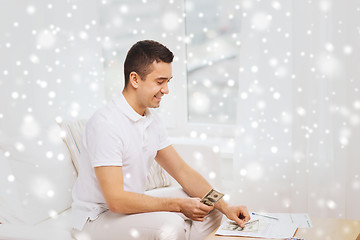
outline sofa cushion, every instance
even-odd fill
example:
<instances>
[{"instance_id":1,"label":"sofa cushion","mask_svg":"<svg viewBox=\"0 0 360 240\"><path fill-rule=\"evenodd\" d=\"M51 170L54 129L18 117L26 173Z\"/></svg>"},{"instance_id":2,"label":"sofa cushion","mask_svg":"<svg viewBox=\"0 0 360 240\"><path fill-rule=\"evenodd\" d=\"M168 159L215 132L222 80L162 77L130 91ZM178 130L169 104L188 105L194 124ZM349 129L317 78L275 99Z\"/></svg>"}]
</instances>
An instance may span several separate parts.
<instances>
[{"instance_id":1,"label":"sofa cushion","mask_svg":"<svg viewBox=\"0 0 360 240\"><path fill-rule=\"evenodd\" d=\"M0 223L21 223L22 214L21 210L21 204L19 200L19 194L17 184L9 163L9 160L5 157L4 153L0 148Z\"/></svg>"},{"instance_id":2,"label":"sofa cushion","mask_svg":"<svg viewBox=\"0 0 360 240\"><path fill-rule=\"evenodd\" d=\"M58 124L63 132L62 134L64 143L65 143L69 151L74 165L77 172L78 170L79 163L80 157L80 145L82 136L82 132L84 127L86 123L86 120L65 120ZM166 171L154 160L147 177L146 190L154 189L156 188L170 186L171 182L170 178Z\"/></svg>"},{"instance_id":3,"label":"sofa cushion","mask_svg":"<svg viewBox=\"0 0 360 240\"><path fill-rule=\"evenodd\" d=\"M61 139L59 134L60 144L50 143L45 143L40 144L30 139L27 141L23 140L20 148L18 143L0 143L0 148L6 155L5 159L7 160L9 168L7 174L11 174L10 178L13 189L17 189L17 195L13 202L6 201L2 207L10 210L11 207L16 207L16 211L11 211L12 215L3 217L10 223L23 223L31 225L36 224L69 208L72 202L71 194L71 190L76 177L76 173L65 145L61 144ZM57 132L60 133L60 127Z\"/></svg>"},{"instance_id":4,"label":"sofa cushion","mask_svg":"<svg viewBox=\"0 0 360 240\"><path fill-rule=\"evenodd\" d=\"M71 208L38 224L34 226L33 225L19 224L20 223L4 224L0 225L0 239L13 240L67 240L71 240L72 219Z\"/></svg>"},{"instance_id":5,"label":"sofa cushion","mask_svg":"<svg viewBox=\"0 0 360 240\"><path fill-rule=\"evenodd\" d=\"M71 235L71 231L67 229L60 229L57 225L49 226L34 226L22 224L2 224L0 228L0 239L13 240L50 240L48 239L55 240L70 240L72 239Z\"/></svg>"},{"instance_id":6,"label":"sofa cushion","mask_svg":"<svg viewBox=\"0 0 360 240\"><path fill-rule=\"evenodd\" d=\"M59 125L62 130L63 131L61 135L64 143L66 145L71 157L71 159L75 168L76 172L78 172L79 163L80 155L80 147L82 132L84 127L86 123L86 120L78 120L74 121L70 120L65 120L67 121L62 121Z\"/></svg>"},{"instance_id":7,"label":"sofa cushion","mask_svg":"<svg viewBox=\"0 0 360 240\"><path fill-rule=\"evenodd\" d=\"M171 181L169 176L167 172L154 160L152 165L147 176L146 190L157 189L157 188L166 187L171 185Z\"/></svg>"}]
</instances>

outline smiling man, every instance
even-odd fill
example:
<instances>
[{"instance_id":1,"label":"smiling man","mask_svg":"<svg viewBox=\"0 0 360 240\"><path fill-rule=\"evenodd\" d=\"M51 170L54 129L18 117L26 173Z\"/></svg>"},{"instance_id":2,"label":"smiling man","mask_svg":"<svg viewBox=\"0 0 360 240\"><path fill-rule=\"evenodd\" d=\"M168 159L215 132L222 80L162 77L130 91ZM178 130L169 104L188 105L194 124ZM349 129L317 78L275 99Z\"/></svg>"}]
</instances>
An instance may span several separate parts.
<instances>
[{"instance_id":1,"label":"smiling man","mask_svg":"<svg viewBox=\"0 0 360 240\"><path fill-rule=\"evenodd\" d=\"M231 206L221 200L213 206L208 206L200 202L200 198L206 194L212 188L204 178L184 161L170 144L167 138L167 134L159 116L151 109L159 107L163 96L169 93L168 84L173 75L171 65L173 58L173 53L166 47L155 41L146 40L135 43L128 53L124 64L125 86L121 94L93 115L86 124L82 140L80 165L78 178L73 189L73 213L74 217L73 236L77 239L104 239L108 240L115 239L121 240L132 239L170 240L179 239L203 239L219 226L223 214L243 226L250 218L246 206ZM166 190L159 194L145 194L145 187L147 174L154 158L183 188Z\"/></svg>"}]
</instances>

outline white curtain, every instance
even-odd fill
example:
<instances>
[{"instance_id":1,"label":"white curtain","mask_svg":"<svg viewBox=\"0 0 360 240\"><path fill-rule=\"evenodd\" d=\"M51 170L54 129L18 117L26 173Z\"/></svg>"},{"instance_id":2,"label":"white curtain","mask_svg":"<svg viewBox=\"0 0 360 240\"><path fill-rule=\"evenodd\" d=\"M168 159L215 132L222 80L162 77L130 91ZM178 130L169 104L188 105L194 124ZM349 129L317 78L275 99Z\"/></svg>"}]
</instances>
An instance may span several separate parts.
<instances>
[{"instance_id":1,"label":"white curtain","mask_svg":"<svg viewBox=\"0 0 360 240\"><path fill-rule=\"evenodd\" d=\"M306 212L314 216L360 219L360 149L359 145L360 135L360 78L360 2L353 0L344 2L332 0L308 1L251 1L243 0L242 4L243 18L241 33L242 38L240 51L238 119L236 138L236 152L234 162L234 184L231 199L245 203L252 210L295 212Z\"/></svg>"}]
</instances>

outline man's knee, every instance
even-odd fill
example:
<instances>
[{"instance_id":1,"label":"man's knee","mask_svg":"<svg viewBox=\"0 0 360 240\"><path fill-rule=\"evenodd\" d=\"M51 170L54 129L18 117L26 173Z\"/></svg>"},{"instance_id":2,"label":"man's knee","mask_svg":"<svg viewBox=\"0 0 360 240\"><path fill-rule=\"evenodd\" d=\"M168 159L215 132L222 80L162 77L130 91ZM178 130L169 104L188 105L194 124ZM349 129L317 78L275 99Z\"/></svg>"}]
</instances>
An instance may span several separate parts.
<instances>
[{"instance_id":1,"label":"man's knee","mask_svg":"<svg viewBox=\"0 0 360 240\"><path fill-rule=\"evenodd\" d=\"M176 214L172 213L169 213L169 215L167 218L166 222L163 223L158 232L158 234L157 239L162 240L182 240L186 239L186 232L185 221L181 217Z\"/></svg>"},{"instance_id":2,"label":"man's knee","mask_svg":"<svg viewBox=\"0 0 360 240\"><path fill-rule=\"evenodd\" d=\"M212 211L211 211L205 219L206 224L210 224L210 226L216 226L216 227L220 226L223 216L223 215L219 210L215 209Z\"/></svg>"},{"instance_id":3,"label":"man's knee","mask_svg":"<svg viewBox=\"0 0 360 240\"><path fill-rule=\"evenodd\" d=\"M221 222L223 216L221 212L216 209L213 210L213 211L208 214L205 218L203 222L199 222L195 221L192 222L190 234L189 238L198 240L199 239L204 239L212 232L218 227L220 226Z\"/></svg>"},{"instance_id":4,"label":"man's knee","mask_svg":"<svg viewBox=\"0 0 360 240\"><path fill-rule=\"evenodd\" d=\"M216 221L220 227L220 225L223 217L223 215L219 210L215 209L214 209L211 214L213 214L213 218L215 222Z\"/></svg>"}]
</instances>

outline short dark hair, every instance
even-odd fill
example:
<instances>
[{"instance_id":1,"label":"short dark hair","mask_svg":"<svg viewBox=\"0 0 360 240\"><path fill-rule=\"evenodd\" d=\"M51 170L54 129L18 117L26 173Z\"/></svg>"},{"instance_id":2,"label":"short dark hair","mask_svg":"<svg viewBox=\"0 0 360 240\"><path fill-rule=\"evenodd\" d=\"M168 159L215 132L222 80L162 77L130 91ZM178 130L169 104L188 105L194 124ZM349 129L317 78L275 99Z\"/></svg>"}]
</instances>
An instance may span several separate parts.
<instances>
[{"instance_id":1,"label":"short dark hair","mask_svg":"<svg viewBox=\"0 0 360 240\"><path fill-rule=\"evenodd\" d=\"M159 62L171 63L174 57L173 53L165 46L158 42L151 40L142 40L144 41L139 41L132 46L128 52L124 64L125 88L128 84L129 80L129 76L131 72L136 72L141 77L144 81L146 77L152 70L151 66L154 61Z\"/></svg>"}]
</instances>

